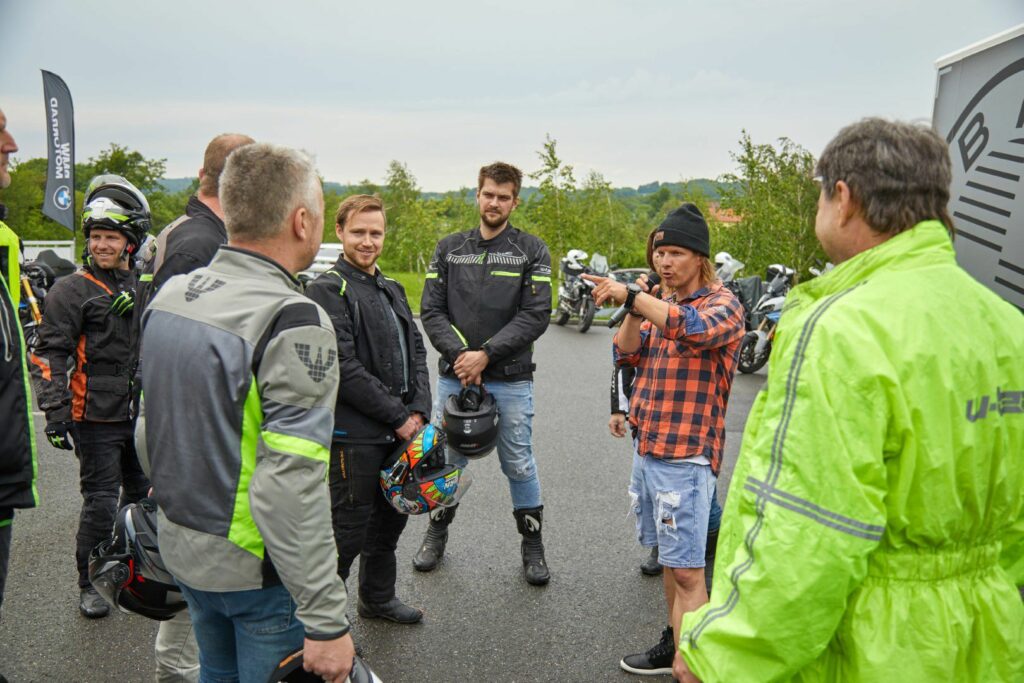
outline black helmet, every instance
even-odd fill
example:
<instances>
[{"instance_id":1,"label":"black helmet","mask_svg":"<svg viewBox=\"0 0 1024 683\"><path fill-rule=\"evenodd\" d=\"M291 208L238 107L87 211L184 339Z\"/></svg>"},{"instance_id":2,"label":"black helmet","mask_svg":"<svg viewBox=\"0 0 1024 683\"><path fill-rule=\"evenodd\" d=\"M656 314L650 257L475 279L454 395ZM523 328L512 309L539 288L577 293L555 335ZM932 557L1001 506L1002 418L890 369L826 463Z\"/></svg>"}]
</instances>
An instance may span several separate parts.
<instances>
[{"instance_id":1,"label":"black helmet","mask_svg":"<svg viewBox=\"0 0 1024 683\"><path fill-rule=\"evenodd\" d=\"M267 683L321 683L323 677L304 670L303 650L300 649L292 653L282 660L269 678ZM374 673L361 657L357 656L354 657L352 669L347 679L347 683L382 683L381 679Z\"/></svg>"},{"instance_id":2,"label":"black helmet","mask_svg":"<svg viewBox=\"0 0 1024 683\"><path fill-rule=\"evenodd\" d=\"M470 385L462 389L459 394L450 395L445 404L442 427L447 437L448 446L468 458L479 458L488 454L495 446L499 433L499 415L494 397L485 391L482 385Z\"/></svg>"},{"instance_id":3,"label":"black helmet","mask_svg":"<svg viewBox=\"0 0 1024 683\"><path fill-rule=\"evenodd\" d=\"M83 215L83 234L87 240L93 228L115 230L123 234L128 240L127 253L133 253L137 251L151 227L151 216L149 204L142 192L126 179L118 175L106 174L92 178L85 193Z\"/></svg>"},{"instance_id":4,"label":"black helmet","mask_svg":"<svg viewBox=\"0 0 1024 683\"><path fill-rule=\"evenodd\" d=\"M136 504L130 504L121 509L117 517L112 538L99 544L90 554L88 570L90 582L103 598L123 611L132 612L157 620L168 620L187 606L178 586L163 564L157 543L156 510L151 500L145 499Z\"/></svg>"}]
</instances>

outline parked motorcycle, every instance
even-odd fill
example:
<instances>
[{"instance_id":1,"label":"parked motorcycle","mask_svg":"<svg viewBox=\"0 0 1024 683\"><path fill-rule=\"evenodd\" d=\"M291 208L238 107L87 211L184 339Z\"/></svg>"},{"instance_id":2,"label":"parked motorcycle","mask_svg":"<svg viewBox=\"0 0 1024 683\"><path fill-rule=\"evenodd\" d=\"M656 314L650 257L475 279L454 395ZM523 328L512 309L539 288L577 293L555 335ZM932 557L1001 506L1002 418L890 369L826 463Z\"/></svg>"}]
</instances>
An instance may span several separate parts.
<instances>
[{"instance_id":1,"label":"parked motorcycle","mask_svg":"<svg viewBox=\"0 0 1024 683\"><path fill-rule=\"evenodd\" d=\"M558 302L556 310L555 325L564 325L574 316L579 318L578 332L584 333L591 327L597 308L593 295L594 283L582 278L582 274L591 274L606 277L610 274L607 258L596 252L590 259L589 266L584 263L589 256L584 250L572 249L560 261L561 280L558 292Z\"/></svg>"},{"instance_id":2,"label":"parked motorcycle","mask_svg":"<svg viewBox=\"0 0 1024 683\"><path fill-rule=\"evenodd\" d=\"M763 292L763 282L759 276L754 276L739 278L738 274L746 266L743 262L736 259L727 252L718 252L715 256L716 275L723 285L733 293L744 307L745 330L751 331L750 312L753 311Z\"/></svg>"},{"instance_id":3,"label":"parked motorcycle","mask_svg":"<svg viewBox=\"0 0 1024 683\"><path fill-rule=\"evenodd\" d=\"M786 294L793 285L796 273L794 269L778 264L771 264L767 270L767 285L763 294L748 316L749 329L742 341L739 353L738 368L742 373L752 373L763 367L769 357L776 328L782 312Z\"/></svg>"},{"instance_id":4,"label":"parked motorcycle","mask_svg":"<svg viewBox=\"0 0 1024 683\"><path fill-rule=\"evenodd\" d=\"M38 327L41 322L46 295L57 279L75 272L76 268L75 264L58 256L51 250L43 250L36 259L27 261L21 265L21 283L22 292L19 308L19 316L28 349L33 350L38 340Z\"/></svg>"}]
</instances>

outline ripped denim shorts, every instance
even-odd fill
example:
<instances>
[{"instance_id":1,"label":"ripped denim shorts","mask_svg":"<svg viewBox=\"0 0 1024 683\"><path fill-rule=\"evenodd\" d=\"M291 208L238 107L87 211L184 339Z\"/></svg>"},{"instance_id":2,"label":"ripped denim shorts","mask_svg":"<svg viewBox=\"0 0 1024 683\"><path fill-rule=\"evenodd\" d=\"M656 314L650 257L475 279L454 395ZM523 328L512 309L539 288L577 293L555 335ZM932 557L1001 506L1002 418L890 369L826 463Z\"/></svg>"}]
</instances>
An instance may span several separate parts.
<instances>
[{"instance_id":1,"label":"ripped denim shorts","mask_svg":"<svg viewBox=\"0 0 1024 683\"><path fill-rule=\"evenodd\" d=\"M709 465L680 460L667 460L651 457L644 457L634 453L633 465L629 489L632 511L636 517L638 540L646 548L658 546L660 565L676 568L699 568L705 566L705 549L710 511L715 492L716 478Z\"/></svg>"}]
</instances>

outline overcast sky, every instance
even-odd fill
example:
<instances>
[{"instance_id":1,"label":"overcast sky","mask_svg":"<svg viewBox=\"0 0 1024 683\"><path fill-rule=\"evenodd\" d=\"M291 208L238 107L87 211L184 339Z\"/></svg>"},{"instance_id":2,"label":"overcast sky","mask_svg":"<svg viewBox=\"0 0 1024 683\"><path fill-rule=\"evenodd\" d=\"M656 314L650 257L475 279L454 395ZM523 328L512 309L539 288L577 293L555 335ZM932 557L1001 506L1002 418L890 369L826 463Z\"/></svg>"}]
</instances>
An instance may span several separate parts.
<instances>
[{"instance_id":1,"label":"overcast sky","mask_svg":"<svg viewBox=\"0 0 1024 683\"><path fill-rule=\"evenodd\" d=\"M314 152L321 173L333 182L382 181L390 159L405 161L427 191L473 186L478 166L500 158L533 172L546 133L558 140L560 155L576 167L578 179L595 169L617 186L718 175L735 169L730 157L744 128L760 143L787 136L817 154L840 127L866 115L929 120L934 96L936 59L1024 21L1023 0L861 0L839 3L820 0L494 1L391 2L178 0L174 2L35 0L0 0L4 55L0 60L0 104L26 158L45 155L45 125L40 69L52 70L67 81L75 101L77 160L83 161L115 141L167 162L168 177L194 176L209 138L233 130Z\"/></svg>"}]
</instances>

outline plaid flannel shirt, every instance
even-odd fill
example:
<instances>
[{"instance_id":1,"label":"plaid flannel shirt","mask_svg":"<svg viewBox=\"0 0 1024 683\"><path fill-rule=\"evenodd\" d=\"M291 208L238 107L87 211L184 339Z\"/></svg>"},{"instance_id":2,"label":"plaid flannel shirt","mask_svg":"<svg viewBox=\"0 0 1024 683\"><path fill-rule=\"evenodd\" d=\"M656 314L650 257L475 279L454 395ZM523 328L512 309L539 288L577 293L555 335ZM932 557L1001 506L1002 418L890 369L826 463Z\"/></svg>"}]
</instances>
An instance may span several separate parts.
<instances>
[{"instance_id":1,"label":"plaid flannel shirt","mask_svg":"<svg viewBox=\"0 0 1024 683\"><path fill-rule=\"evenodd\" d=\"M744 316L742 304L727 288L716 282L695 292L679 303L669 299L670 306L664 333L647 321L642 322L640 348L630 354L623 353L618 345L619 337L615 336L614 351L617 364L638 367L630 405L630 421L636 431L637 446L639 455L667 459L679 459L703 456L709 461L714 472L718 474L725 437L725 414L739 350L744 333Z\"/></svg>"}]
</instances>

